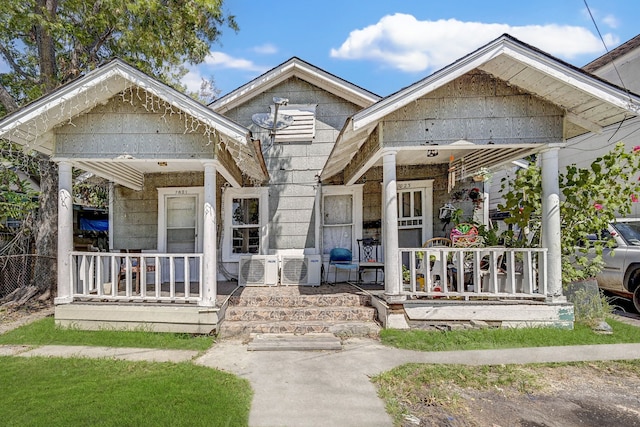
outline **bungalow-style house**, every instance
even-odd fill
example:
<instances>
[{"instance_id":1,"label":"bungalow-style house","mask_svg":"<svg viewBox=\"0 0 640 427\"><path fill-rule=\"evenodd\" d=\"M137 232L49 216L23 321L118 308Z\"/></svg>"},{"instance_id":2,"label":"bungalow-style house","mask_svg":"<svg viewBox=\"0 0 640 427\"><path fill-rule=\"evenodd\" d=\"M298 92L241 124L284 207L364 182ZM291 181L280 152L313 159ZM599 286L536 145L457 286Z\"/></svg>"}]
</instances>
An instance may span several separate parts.
<instances>
[{"instance_id":1,"label":"bungalow-style house","mask_svg":"<svg viewBox=\"0 0 640 427\"><path fill-rule=\"evenodd\" d=\"M558 154L567 139L620 121L639 112L640 98L504 34L494 41L437 72L383 99L295 57L205 107L117 59L91 72L0 121L0 137L50 155L59 165L59 215L57 323L83 326L147 324L158 330L210 333L222 324L229 299L220 297L233 278L242 286L263 286L265 295L283 286L318 286L313 293L336 292L323 282L354 282L383 280L371 300L384 327L404 327L417 320L489 320L509 324L541 323L571 326L574 312L562 295L558 201ZM544 203L543 247L532 249L487 248L472 232L474 226L452 229L446 222L452 206L464 208L482 222L482 183L471 179L482 168L493 168L536 152L542 155ZM71 170L75 167L113 181L110 211L110 252L74 252L72 247ZM351 251L354 261L337 267L330 256L335 248ZM363 241L375 244L376 262L363 261ZM422 247L432 237L453 237L451 246Z\"/></svg>"}]
</instances>

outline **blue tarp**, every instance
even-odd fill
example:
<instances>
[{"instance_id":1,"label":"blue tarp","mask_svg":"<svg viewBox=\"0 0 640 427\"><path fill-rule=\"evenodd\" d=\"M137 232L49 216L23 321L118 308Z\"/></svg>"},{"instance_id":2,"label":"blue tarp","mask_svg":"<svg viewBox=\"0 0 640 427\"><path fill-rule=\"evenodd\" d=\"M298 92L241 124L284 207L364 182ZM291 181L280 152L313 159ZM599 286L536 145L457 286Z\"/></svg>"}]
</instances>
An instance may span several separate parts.
<instances>
[{"instance_id":1,"label":"blue tarp","mask_svg":"<svg viewBox=\"0 0 640 427\"><path fill-rule=\"evenodd\" d=\"M96 219L80 218L80 229L84 231L108 231L108 219Z\"/></svg>"}]
</instances>

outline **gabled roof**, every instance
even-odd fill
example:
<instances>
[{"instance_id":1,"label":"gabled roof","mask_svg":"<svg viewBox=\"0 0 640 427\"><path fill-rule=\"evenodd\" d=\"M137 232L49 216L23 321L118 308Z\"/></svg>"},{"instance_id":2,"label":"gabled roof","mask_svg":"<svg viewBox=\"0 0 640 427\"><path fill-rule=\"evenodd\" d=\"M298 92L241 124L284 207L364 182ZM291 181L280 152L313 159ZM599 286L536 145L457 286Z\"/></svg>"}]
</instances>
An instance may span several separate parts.
<instances>
[{"instance_id":1,"label":"gabled roof","mask_svg":"<svg viewBox=\"0 0 640 427\"><path fill-rule=\"evenodd\" d=\"M295 57L277 66L251 81L216 100L208 106L213 110L222 114L244 103L248 100L294 76L306 81L326 91L364 108L379 100L379 96Z\"/></svg>"},{"instance_id":2,"label":"gabled roof","mask_svg":"<svg viewBox=\"0 0 640 427\"><path fill-rule=\"evenodd\" d=\"M637 48L640 48L640 34L622 44L616 48L585 65L583 68L586 71L592 73Z\"/></svg>"},{"instance_id":3,"label":"gabled roof","mask_svg":"<svg viewBox=\"0 0 640 427\"><path fill-rule=\"evenodd\" d=\"M568 138L591 131L598 132L607 125L619 122L630 116L637 115L640 109L640 97L592 75L505 34L481 48L423 79L385 98L353 115L345 124L321 175L324 180L343 170L379 122L392 113L475 69L484 71L503 81L556 105L565 111L565 122L564 137Z\"/></svg>"},{"instance_id":4,"label":"gabled roof","mask_svg":"<svg viewBox=\"0 0 640 427\"><path fill-rule=\"evenodd\" d=\"M245 161L238 165L249 177L261 181L267 178L260 165L260 153L256 154L248 129L219 114L214 112L201 103L157 80L119 59L115 59L95 69L31 103L0 120L0 136L28 148L52 155L53 147L53 129L109 100L127 88L137 87L155 96L205 124L220 134L223 140L244 154Z\"/></svg>"}]
</instances>

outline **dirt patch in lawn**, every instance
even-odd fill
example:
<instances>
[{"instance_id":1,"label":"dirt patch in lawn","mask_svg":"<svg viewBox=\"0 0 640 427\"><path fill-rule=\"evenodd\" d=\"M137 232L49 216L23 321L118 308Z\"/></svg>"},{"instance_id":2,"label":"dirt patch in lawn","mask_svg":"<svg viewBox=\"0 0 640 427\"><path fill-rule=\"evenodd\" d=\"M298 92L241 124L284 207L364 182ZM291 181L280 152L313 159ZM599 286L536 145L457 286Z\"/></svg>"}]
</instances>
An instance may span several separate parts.
<instances>
[{"instance_id":1,"label":"dirt patch in lawn","mask_svg":"<svg viewBox=\"0 0 640 427\"><path fill-rule=\"evenodd\" d=\"M4 306L0 306L0 334L4 333L36 320L53 315L54 313L54 309L52 303L48 301L34 301L19 307L13 307L9 305Z\"/></svg>"},{"instance_id":2,"label":"dirt patch in lawn","mask_svg":"<svg viewBox=\"0 0 640 427\"><path fill-rule=\"evenodd\" d=\"M456 380L430 387L428 383L416 390L401 403L407 413L400 422L402 426L440 426L455 427L460 426L489 427L502 426L544 427L591 426L595 427L608 426L627 427L640 426L640 363L598 362L567 365L530 366L518 367L506 375L529 379L499 385L491 381L481 386L460 386ZM498 369L492 375L502 376ZM400 396L408 390L398 390Z\"/></svg>"}]
</instances>

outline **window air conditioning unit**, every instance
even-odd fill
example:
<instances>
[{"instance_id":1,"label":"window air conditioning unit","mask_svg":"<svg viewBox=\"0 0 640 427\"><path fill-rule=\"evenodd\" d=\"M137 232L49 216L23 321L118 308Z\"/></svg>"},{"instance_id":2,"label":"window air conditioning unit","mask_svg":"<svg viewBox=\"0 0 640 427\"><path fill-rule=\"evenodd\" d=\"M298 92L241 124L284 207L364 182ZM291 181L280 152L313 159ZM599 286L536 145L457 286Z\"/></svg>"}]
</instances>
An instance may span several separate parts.
<instances>
[{"instance_id":1,"label":"window air conditioning unit","mask_svg":"<svg viewBox=\"0 0 640 427\"><path fill-rule=\"evenodd\" d=\"M275 286L278 282L278 258L274 255L253 255L251 256L242 256L239 261L238 282L240 286Z\"/></svg>"},{"instance_id":2,"label":"window air conditioning unit","mask_svg":"<svg viewBox=\"0 0 640 427\"><path fill-rule=\"evenodd\" d=\"M281 263L281 285L319 286L321 283L322 260L320 255L307 255L305 256L300 255L296 256L282 256Z\"/></svg>"}]
</instances>

